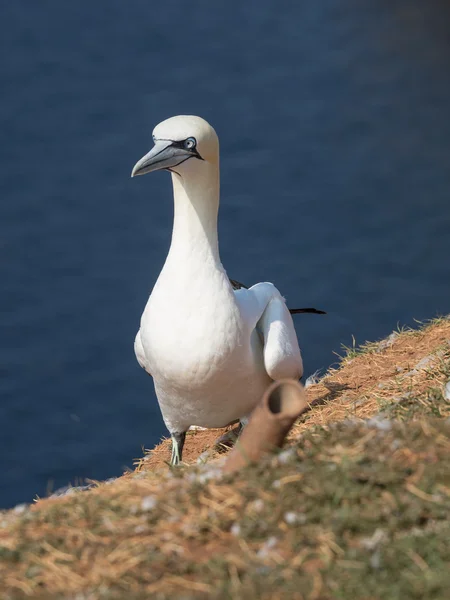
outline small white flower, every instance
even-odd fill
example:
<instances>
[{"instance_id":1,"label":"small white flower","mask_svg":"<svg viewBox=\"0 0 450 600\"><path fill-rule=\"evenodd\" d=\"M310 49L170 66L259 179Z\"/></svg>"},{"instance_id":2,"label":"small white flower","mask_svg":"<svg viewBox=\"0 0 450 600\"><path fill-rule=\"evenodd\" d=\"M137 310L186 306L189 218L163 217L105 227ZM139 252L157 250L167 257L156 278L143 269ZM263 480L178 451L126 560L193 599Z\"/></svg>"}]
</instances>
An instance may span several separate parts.
<instances>
[{"instance_id":1,"label":"small white flower","mask_svg":"<svg viewBox=\"0 0 450 600\"><path fill-rule=\"evenodd\" d=\"M297 514L294 512L288 512L284 514L284 519L286 523L291 525L296 523L297 521Z\"/></svg>"},{"instance_id":2,"label":"small white flower","mask_svg":"<svg viewBox=\"0 0 450 600\"><path fill-rule=\"evenodd\" d=\"M14 507L13 512L18 515L20 515L24 513L27 509L27 504L23 503L21 504L19 504Z\"/></svg>"},{"instance_id":3,"label":"small white flower","mask_svg":"<svg viewBox=\"0 0 450 600\"><path fill-rule=\"evenodd\" d=\"M292 511L288 511L290 512L285 513L284 518L285 522L290 525L299 524L303 524L306 522L307 518L305 514L301 513L296 513Z\"/></svg>"},{"instance_id":4,"label":"small white flower","mask_svg":"<svg viewBox=\"0 0 450 600\"><path fill-rule=\"evenodd\" d=\"M450 401L450 381L445 385L443 394L445 399L448 401Z\"/></svg>"},{"instance_id":5,"label":"small white flower","mask_svg":"<svg viewBox=\"0 0 450 600\"><path fill-rule=\"evenodd\" d=\"M264 507L264 503L262 499L256 499L251 503L251 507L254 511L259 512L261 512L262 511Z\"/></svg>"},{"instance_id":6,"label":"small white flower","mask_svg":"<svg viewBox=\"0 0 450 600\"><path fill-rule=\"evenodd\" d=\"M295 454L295 450L291 448L281 452L278 456L278 460L280 464L285 464L291 460L294 456Z\"/></svg>"},{"instance_id":7,"label":"small white flower","mask_svg":"<svg viewBox=\"0 0 450 600\"><path fill-rule=\"evenodd\" d=\"M373 427L381 431L388 431L392 429L392 422L388 419L383 418L379 416L376 416L369 419L366 421L366 425L370 427Z\"/></svg>"},{"instance_id":8,"label":"small white flower","mask_svg":"<svg viewBox=\"0 0 450 600\"><path fill-rule=\"evenodd\" d=\"M265 543L265 546L270 549L271 548L272 548L277 544L278 540L275 536L270 536Z\"/></svg>"},{"instance_id":9,"label":"small white flower","mask_svg":"<svg viewBox=\"0 0 450 600\"><path fill-rule=\"evenodd\" d=\"M239 523L235 523L231 526L230 533L235 536L239 536L241 531L241 527L240 527Z\"/></svg>"},{"instance_id":10,"label":"small white flower","mask_svg":"<svg viewBox=\"0 0 450 600\"><path fill-rule=\"evenodd\" d=\"M264 543L258 551L257 554L259 558L264 559L269 555L269 551L273 548L274 548L278 541L278 539L274 536L270 536Z\"/></svg>"},{"instance_id":11,"label":"small white flower","mask_svg":"<svg viewBox=\"0 0 450 600\"><path fill-rule=\"evenodd\" d=\"M381 568L381 555L379 551L380 550L376 550L370 557L369 561L371 566L374 570L377 570Z\"/></svg>"},{"instance_id":12,"label":"small white flower","mask_svg":"<svg viewBox=\"0 0 450 600\"><path fill-rule=\"evenodd\" d=\"M372 535L373 536L362 538L360 542L361 546L368 550L373 551L377 549L377 548L388 540L388 537L385 531L380 528L377 528Z\"/></svg>"},{"instance_id":13,"label":"small white flower","mask_svg":"<svg viewBox=\"0 0 450 600\"><path fill-rule=\"evenodd\" d=\"M147 496L143 498L141 505L141 510L144 511L150 511L154 509L157 504L157 499L153 496Z\"/></svg>"}]
</instances>

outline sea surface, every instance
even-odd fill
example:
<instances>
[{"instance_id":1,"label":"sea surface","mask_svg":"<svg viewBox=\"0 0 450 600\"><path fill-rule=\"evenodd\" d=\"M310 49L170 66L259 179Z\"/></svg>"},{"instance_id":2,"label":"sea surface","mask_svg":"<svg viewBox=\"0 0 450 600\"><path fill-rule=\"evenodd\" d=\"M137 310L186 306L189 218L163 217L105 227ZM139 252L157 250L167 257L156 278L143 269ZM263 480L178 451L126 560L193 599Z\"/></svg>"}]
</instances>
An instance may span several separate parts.
<instances>
[{"instance_id":1,"label":"sea surface","mask_svg":"<svg viewBox=\"0 0 450 600\"><path fill-rule=\"evenodd\" d=\"M221 138L222 195L219 232L222 258L230 276L249 284L264 280L274 282L293 306L314 306L328 311L328 316L300 315L295 318L307 374L335 363L343 345L383 338L399 325L412 325L450 310L450 5L443 1L325 0L321 2L253 1L143 1L73 2L14 0L0 6L0 508L30 501L68 483L117 476L165 433L151 382L136 363L132 347L141 312L164 261L170 241L172 213L170 176L162 172L130 180L131 167L150 148L153 125L174 114L199 114L212 123Z\"/></svg>"}]
</instances>

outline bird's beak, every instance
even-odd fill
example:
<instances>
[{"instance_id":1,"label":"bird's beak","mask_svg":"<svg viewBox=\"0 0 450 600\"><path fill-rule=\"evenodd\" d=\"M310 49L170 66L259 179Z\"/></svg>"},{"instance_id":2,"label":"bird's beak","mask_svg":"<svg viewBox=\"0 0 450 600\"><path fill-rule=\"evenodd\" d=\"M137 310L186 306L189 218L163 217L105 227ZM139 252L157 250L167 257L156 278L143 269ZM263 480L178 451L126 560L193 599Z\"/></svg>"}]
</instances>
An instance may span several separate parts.
<instances>
[{"instance_id":1,"label":"bird's beak","mask_svg":"<svg viewBox=\"0 0 450 600\"><path fill-rule=\"evenodd\" d=\"M176 166L187 160L193 156L192 152L179 146L168 140L156 140L153 148L142 158L136 163L132 171L131 176L143 175L157 170L168 169Z\"/></svg>"}]
</instances>

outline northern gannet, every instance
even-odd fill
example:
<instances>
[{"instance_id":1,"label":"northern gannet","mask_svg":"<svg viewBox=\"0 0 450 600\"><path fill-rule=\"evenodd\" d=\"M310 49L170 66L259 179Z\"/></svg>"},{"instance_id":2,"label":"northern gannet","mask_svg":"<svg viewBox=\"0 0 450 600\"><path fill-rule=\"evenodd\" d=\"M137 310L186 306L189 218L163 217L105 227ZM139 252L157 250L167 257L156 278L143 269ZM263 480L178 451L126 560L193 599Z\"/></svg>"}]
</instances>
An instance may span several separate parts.
<instances>
[{"instance_id":1,"label":"northern gannet","mask_svg":"<svg viewBox=\"0 0 450 600\"><path fill-rule=\"evenodd\" d=\"M219 142L215 130L202 118L194 116L176 116L159 123L153 131L154 147L133 167L132 176L141 175L158 170L171 171L174 199L174 225L169 253L142 315L140 327L135 339L135 351L138 362L152 377L163 418L172 438L171 465L180 463L186 433L190 426L217 428L247 418L272 381L284 378L299 379L303 373L302 359L291 315L281 294L272 283L258 283L248 289L228 278L219 256L217 224L219 201Z\"/></svg>"}]
</instances>

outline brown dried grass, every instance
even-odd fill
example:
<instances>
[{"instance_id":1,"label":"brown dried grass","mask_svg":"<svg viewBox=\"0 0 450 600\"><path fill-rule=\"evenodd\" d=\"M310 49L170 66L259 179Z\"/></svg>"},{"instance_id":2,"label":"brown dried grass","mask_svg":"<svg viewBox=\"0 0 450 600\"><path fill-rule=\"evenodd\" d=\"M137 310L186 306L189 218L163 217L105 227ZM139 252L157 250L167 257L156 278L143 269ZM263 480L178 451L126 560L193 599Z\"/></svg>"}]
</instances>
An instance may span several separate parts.
<instances>
[{"instance_id":1,"label":"brown dried grass","mask_svg":"<svg viewBox=\"0 0 450 600\"><path fill-rule=\"evenodd\" d=\"M437 380L433 381L433 373L428 369L421 369L405 381L405 374L409 372L424 358L434 353L450 339L450 319L438 319L422 329L401 331L389 346L384 347L385 341L367 344L356 352L356 356L344 357L338 368L330 369L320 383L310 386L307 390L307 396L311 409L292 429L289 439L294 439L305 430L315 425L323 426L349 418L369 418L379 411L381 401L391 399L406 391L420 393L425 389L442 383L436 373ZM200 455L210 450L211 456L217 456L214 446L216 440L232 428L195 430L188 433L183 458L185 464L194 464ZM138 469L153 470L165 466L170 456L170 439L165 439L136 463Z\"/></svg>"},{"instance_id":2,"label":"brown dried grass","mask_svg":"<svg viewBox=\"0 0 450 600\"><path fill-rule=\"evenodd\" d=\"M79 593L87 593L82 599L140 597L214 597L217 591L214 579L226 577L227 597L254 597L257 582L245 592L241 578L250 565L265 564L276 570L287 586L292 577L299 577L309 591L305 597L296 589L281 591L279 597L322 598L325 585L322 570L333 565L340 572L362 569L364 564L348 557L342 541L332 529L313 528L300 549L294 531L281 517L287 509L281 502L280 497L297 505L297 494L303 493L305 503L311 496L314 507L321 488L314 478L285 466L274 488L270 479L264 484L263 477L274 477L267 469L248 477L206 483L197 494L196 481L188 478L195 470L188 467L170 471L165 464L170 453L167 439L140 461L135 472L126 474L111 484L99 483L97 488L60 498L41 499L23 516L10 511L0 514L0 592L5 599L25 596L39 598L74 597ZM378 412L381 403L408 393L418 397L433 387L441 387L444 382L442 371L435 367L442 358L438 350L445 348L445 360L450 361L450 321L443 318L418 331L402 332L391 345L382 349L379 344L368 344L360 353L344 358L340 367L329 371L324 379L307 390L311 409L295 426L290 437L291 444L315 425L325 426L349 418L368 418ZM424 465L438 465L445 453L450 454L450 444L447 437L424 421L420 429L428 441L417 448L401 447L392 456L391 439L387 445L386 456L400 472L410 469L400 492L438 510L441 497L450 497L449 484L439 483L439 494L422 489L422 480L430 476ZM261 536L235 536L231 528L244 514L258 525L259 517L253 499L261 500L271 509L265 519L281 512L276 531L285 538L283 544L267 551L267 559L261 558ZM368 452L379 452L376 431L368 431L342 444L316 449L320 466L331 461L341 468ZM214 441L224 430L198 431L190 433L186 443L186 463L193 463L201 453L212 448ZM380 495L383 512L391 503L395 511L399 500L386 489ZM314 448L313 435L298 452L306 458ZM411 560L422 569L421 557L411 549ZM434 355L423 368L415 368L421 360ZM293 496L285 495L289 489L297 490Z\"/></svg>"}]
</instances>

